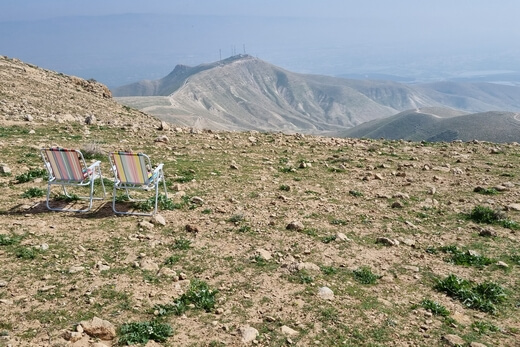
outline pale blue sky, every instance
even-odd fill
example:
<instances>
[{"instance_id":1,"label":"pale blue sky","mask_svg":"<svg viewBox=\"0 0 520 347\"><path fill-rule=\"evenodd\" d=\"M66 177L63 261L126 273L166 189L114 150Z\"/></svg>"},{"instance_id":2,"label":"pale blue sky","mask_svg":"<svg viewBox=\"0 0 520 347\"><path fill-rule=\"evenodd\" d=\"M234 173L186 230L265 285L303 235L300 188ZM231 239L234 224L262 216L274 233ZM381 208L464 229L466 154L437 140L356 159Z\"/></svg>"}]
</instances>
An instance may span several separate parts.
<instances>
[{"instance_id":1,"label":"pale blue sky","mask_svg":"<svg viewBox=\"0 0 520 347\"><path fill-rule=\"evenodd\" d=\"M234 15L287 16L349 17L353 15L372 17L384 17L393 16L399 18L403 18L407 16L424 16L428 18L435 18L453 20L459 19L462 23L469 19L489 19L498 25L503 25L510 21L516 22L520 9L520 1L513 0L402 0L248 0L91 0L3 0L0 4L0 21L45 18L76 15L95 15L135 13Z\"/></svg>"},{"instance_id":2,"label":"pale blue sky","mask_svg":"<svg viewBox=\"0 0 520 347\"><path fill-rule=\"evenodd\" d=\"M61 72L100 80L112 86L143 78L152 79L164 76L178 64L194 65L211 62L229 56L232 52L241 53L245 46L248 53L294 72L336 75L372 72L431 78L459 75L485 70L520 70L520 39L520 0L246 0L0 0L0 53Z\"/></svg>"}]
</instances>

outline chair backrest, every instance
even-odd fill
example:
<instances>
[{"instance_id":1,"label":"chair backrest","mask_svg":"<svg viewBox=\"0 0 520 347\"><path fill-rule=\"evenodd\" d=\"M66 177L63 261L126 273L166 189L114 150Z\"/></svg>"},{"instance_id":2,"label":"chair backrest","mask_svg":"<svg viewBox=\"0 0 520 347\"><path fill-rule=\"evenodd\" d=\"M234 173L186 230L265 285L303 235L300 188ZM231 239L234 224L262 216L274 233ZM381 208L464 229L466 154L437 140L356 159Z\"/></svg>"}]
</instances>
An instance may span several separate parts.
<instances>
[{"instance_id":1,"label":"chair backrest","mask_svg":"<svg viewBox=\"0 0 520 347\"><path fill-rule=\"evenodd\" d=\"M46 148L42 150L43 157L50 175L55 177L56 180L61 181L73 181L82 182L86 177L85 173L86 168L86 164L80 151L71 149L57 148Z\"/></svg>"},{"instance_id":2,"label":"chair backrest","mask_svg":"<svg viewBox=\"0 0 520 347\"><path fill-rule=\"evenodd\" d=\"M128 184L138 184L143 185L147 183L150 176L149 170L148 170L151 165L149 157L142 153L120 152L114 152L110 154L110 159L114 167L117 178L121 183Z\"/></svg>"}]
</instances>

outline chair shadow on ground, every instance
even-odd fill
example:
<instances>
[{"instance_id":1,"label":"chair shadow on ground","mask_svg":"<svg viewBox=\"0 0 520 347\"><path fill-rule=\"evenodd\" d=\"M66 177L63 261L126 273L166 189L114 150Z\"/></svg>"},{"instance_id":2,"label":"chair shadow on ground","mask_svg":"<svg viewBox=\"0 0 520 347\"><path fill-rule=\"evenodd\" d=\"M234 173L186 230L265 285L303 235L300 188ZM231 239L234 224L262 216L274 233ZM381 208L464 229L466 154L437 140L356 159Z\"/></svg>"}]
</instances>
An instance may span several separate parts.
<instances>
[{"instance_id":1,"label":"chair shadow on ground","mask_svg":"<svg viewBox=\"0 0 520 347\"><path fill-rule=\"evenodd\" d=\"M25 208L26 204L18 204L7 210L0 211L0 215L39 215L48 214L65 215L76 218L85 219L89 219L94 218L101 219L114 216L118 216L112 211L111 200L95 203L90 211L84 212L62 212L49 210L46 206L45 200L42 200L35 203L29 208ZM79 207L85 204L84 201L69 202L61 201L52 201L53 205L60 208L65 207L70 207L76 205Z\"/></svg>"}]
</instances>

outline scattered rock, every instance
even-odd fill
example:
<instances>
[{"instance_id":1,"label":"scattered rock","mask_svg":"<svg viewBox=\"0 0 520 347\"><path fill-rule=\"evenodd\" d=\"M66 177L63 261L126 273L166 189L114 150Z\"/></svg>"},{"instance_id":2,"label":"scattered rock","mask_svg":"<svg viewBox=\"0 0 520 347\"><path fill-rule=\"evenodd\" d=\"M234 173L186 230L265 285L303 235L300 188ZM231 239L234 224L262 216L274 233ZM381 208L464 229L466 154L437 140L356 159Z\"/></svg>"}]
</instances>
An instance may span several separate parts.
<instances>
[{"instance_id":1,"label":"scattered rock","mask_svg":"<svg viewBox=\"0 0 520 347\"><path fill-rule=\"evenodd\" d=\"M6 287L7 286L7 282L5 281L0 281L0 287Z\"/></svg>"},{"instance_id":2,"label":"scattered rock","mask_svg":"<svg viewBox=\"0 0 520 347\"><path fill-rule=\"evenodd\" d=\"M193 233L199 233L201 230L199 226L197 225L191 224L187 224L185 227L186 232Z\"/></svg>"},{"instance_id":3,"label":"scattered rock","mask_svg":"<svg viewBox=\"0 0 520 347\"><path fill-rule=\"evenodd\" d=\"M81 266L73 266L69 268L68 272L69 274L73 274L84 271L85 269L85 267Z\"/></svg>"},{"instance_id":4,"label":"scattered rock","mask_svg":"<svg viewBox=\"0 0 520 347\"><path fill-rule=\"evenodd\" d=\"M319 287L318 295L319 297L325 300L333 300L334 298L334 294L332 290L330 288L326 287L321 287L320 289Z\"/></svg>"},{"instance_id":5,"label":"scattered rock","mask_svg":"<svg viewBox=\"0 0 520 347\"><path fill-rule=\"evenodd\" d=\"M272 256L270 252L264 249L257 249L256 251L257 255L258 255L263 259L267 261L272 259Z\"/></svg>"},{"instance_id":6,"label":"scattered rock","mask_svg":"<svg viewBox=\"0 0 520 347\"><path fill-rule=\"evenodd\" d=\"M95 264L95 268L101 272L104 271L108 271L110 268L111 267L107 265L102 262L103 261L99 261Z\"/></svg>"},{"instance_id":7,"label":"scattered rock","mask_svg":"<svg viewBox=\"0 0 520 347\"><path fill-rule=\"evenodd\" d=\"M446 335L445 334L442 338L448 345L449 346L458 347L456 346L461 346L465 345L465 341L460 337L456 335L450 334Z\"/></svg>"},{"instance_id":8,"label":"scattered rock","mask_svg":"<svg viewBox=\"0 0 520 347\"><path fill-rule=\"evenodd\" d=\"M10 167L5 164L0 164L0 173L5 174L10 174L11 172L11 171Z\"/></svg>"},{"instance_id":9,"label":"scattered rock","mask_svg":"<svg viewBox=\"0 0 520 347\"><path fill-rule=\"evenodd\" d=\"M286 227L287 230L291 230L300 231L304 230L304 224L298 221L291 221Z\"/></svg>"},{"instance_id":10,"label":"scattered rock","mask_svg":"<svg viewBox=\"0 0 520 347\"><path fill-rule=\"evenodd\" d=\"M154 272L159 270L159 265L150 259L142 259L139 264L139 267L144 270L152 271Z\"/></svg>"},{"instance_id":11,"label":"scattered rock","mask_svg":"<svg viewBox=\"0 0 520 347\"><path fill-rule=\"evenodd\" d=\"M391 207L394 208L403 208L404 206L404 204L399 201L396 201L392 203Z\"/></svg>"},{"instance_id":12,"label":"scattered rock","mask_svg":"<svg viewBox=\"0 0 520 347\"><path fill-rule=\"evenodd\" d=\"M161 121L159 128L159 130L166 131L170 130L170 126L165 121Z\"/></svg>"},{"instance_id":13,"label":"scattered rock","mask_svg":"<svg viewBox=\"0 0 520 347\"><path fill-rule=\"evenodd\" d=\"M190 199L190 201L191 203L199 205L203 205L204 204L204 200L201 197L195 196Z\"/></svg>"},{"instance_id":14,"label":"scattered rock","mask_svg":"<svg viewBox=\"0 0 520 347\"><path fill-rule=\"evenodd\" d=\"M259 334L258 330L252 327L248 326L243 326L238 328L238 331L240 335L242 342L246 344L251 343L255 340Z\"/></svg>"},{"instance_id":15,"label":"scattered rock","mask_svg":"<svg viewBox=\"0 0 520 347\"><path fill-rule=\"evenodd\" d=\"M496 231L492 227L488 227L480 230L479 235L485 237L497 237L498 235Z\"/></svg>"},{"instance_id":16,"label":"scattered rock","mask_svg":"<svg viewBox=\"0 0 520 347\"><path fill-rule=\"evenodd\" d=\"M160 225L165 226L166 224L165 218L161 215L159 214L157 214L153 216L150 221L151 221L152 224Z\"/></svg>"},{"instance_id":17,"label":"scattered rock","mask_svg":"<svg viewBox=\"0 0 520 347\"><path fill-rule=\"evenodd\" d=\"M471 342L469 346L472 347L488 347L485 344L477 342Z\"/></svg>"},{"instance_id":18,"label":"scattered rock","mask_svg":"<svg viewBox=\"0 0 520 347\"><path fill-rule=\"evenodd\" d=\"M376 239L376 243L380 243L384 245L391 246L397 246L399 245L399 241L394 239L392 239L385 237L379 237Z\"/></svg>"},{"instance_id":19,"label":"scattered rock","mask_svg":"<svg viewBox=\"0 0 520 347\"><path fill-rule=\"evenodd\" d=\"M319 271L321 270L319 266L313 263L309 262L302 262L296 264L296 269L299 271L305 270L310 271Z\"/></svg>"},{"instance_id":20,"label":"scattered rock","mask_svg":"<svg viewBox=\"0 0 520 347\"><path fill-rule=\"evenodd\" d=\"M153 141L163 143L167 143L169 142L169 138L165 135L161 135L154 139L156 140Z\"/></svg>"},{"instance_id":21,"label":"scattered rock","mask_svg":"<svg viewBox=\"0 0 520 347\"><path fill-rule=\"evenodd\" d=\"M352 240L348 238L345 234L341 233L337 233L336 235L336 239L335 239L336 241L347 242L352 241Z\"/></svg>"},{"instance_id":22,"label":"scattered rock","mask_svg":"<svg viewBox=\"0 0 520 347\"><path fill-rule=\"evenodd\" d=\"M495 264L498 266L502 268L509 268L509 265L506 263L502 261L499 261Z\"/></svg>"},{"instance_id":23,"label":"scattered rock","mask_svg":"<svg viewBox=\"0 0 520 347\"><path fill-rule=\"evenodd\" d=\"M510 210L516 211L520 211L520 204L516 203L514 203L509 205L506 207Z\"/></svg>"},{"instance_id":24,"label":"scattered rock","mask_svg":"<svg viewBox=\"0 0 520 347\"><path fill-rule=\"evenodd\" d=\"M73 343L78 341L82 339L83 335L82 333L75 331L65 331L63 335L63 337L64 339Z\"/></svg>"},{"instance_id":25,"label":"scattered rock","mask_svg":"<svg viewBox=\"0 0 520 347\"><path fill-rule=\"evenodd\" d=\"M299 334L299 332L285 325L284 324L281 328L281 331L284 335L289 337L293 337Z\"/></svg>"},{"instance_id":26,"label":"scattered rock","mask_svg":"<svg viewBox=\"0 0 520 347\"><path fill-rule=\"evenodd\" d=\"M116 330L113 324L108 321L101 319L95 316L92 320L79 322L87 335L104 340L113 340L116 336Z\"/></svg>"}]
</instances>

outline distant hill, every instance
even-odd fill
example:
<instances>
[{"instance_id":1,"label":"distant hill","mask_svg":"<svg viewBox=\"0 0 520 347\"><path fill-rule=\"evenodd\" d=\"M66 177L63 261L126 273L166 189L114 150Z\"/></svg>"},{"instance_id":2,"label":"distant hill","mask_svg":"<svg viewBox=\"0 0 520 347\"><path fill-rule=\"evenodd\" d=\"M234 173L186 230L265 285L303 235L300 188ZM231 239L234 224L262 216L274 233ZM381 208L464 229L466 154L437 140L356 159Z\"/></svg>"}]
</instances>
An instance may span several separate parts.
<instances>
[{"instance_id":1,"label":"distant hill","mask_svg":"<svg viewBox=\"0 0 520 347\"><path fill-rule=\"evenodd\" d=\"M467 141L475 139L497 143L512 142L520 142L520 114L511 112L489 112L470 114L465 114L459 111L444 109L425 109L406 111L390 117L369 122L345 131L339 132L338 136L357 138L390 139L400 139L416 141L424 140L432 142L460 140Z\"/></svg>"},{"instance_id":2,"label":"distant hill","mask_svg":"<svg viewBox=\"0 0 520 347\"><path fill-rule=\"evenodd\" d=\"M238 55L221 61L192 67L181 65L176 66L173 71L162 79L137 82L114 89L113 94L123 104L137 108L167 121L187 126L224 130L248 130L323 133L342 131L372 120L388 117L406 110L428 107L446 107L471 112L483 112L493 110L520 111L520 88L488 83L465 83L447 82L416 85L377 80L358 80L316 75L308 75L293 73L248 55Z\"/></svg>"},{"instance_id":3,"label":"distant hill","mask_svg":"<svg viewBox=\"0 0 520 347\"><path fill-rule=\"evenodd\" d=\"M123 126L129 128L142 128L157 127L158 120L137 110L126 107L114 101L110 91L106 86L94 80L87 80L38 67L34 65L25 63L17 59L0 56L0 113L8 122L24 120L36 123L44 123L49 122L90 124Z\"/></svg>"}]
</instances>

